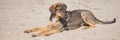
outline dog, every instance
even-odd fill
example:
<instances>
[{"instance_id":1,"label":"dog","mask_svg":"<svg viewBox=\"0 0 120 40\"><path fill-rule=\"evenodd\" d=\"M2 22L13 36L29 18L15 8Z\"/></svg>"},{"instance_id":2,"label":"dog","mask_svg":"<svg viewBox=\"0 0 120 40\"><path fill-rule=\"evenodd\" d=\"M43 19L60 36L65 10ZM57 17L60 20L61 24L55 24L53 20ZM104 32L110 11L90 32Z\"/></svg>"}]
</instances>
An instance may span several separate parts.
<instances>
[{"instance_id":1,"label":"dog","mask_svg":"<svg viewBox=\"0 0 120 40\"><path fill-rule=\"evenodd\" d=\"M70 30L78 28L82 26L86 27L83 29L94 28L95 28L95 24L111 24L116 22L116 18L115 18L111 21L109 21L105 22L100 20L96 18L90 10L85 10L81 9L70 11L66 11L67 7L66 4L62 3L56 3L52 5L49 9L51 13L50 21L51 19L52 21L52 16L54 16L56 12L57 13L61 13L61 15L65 15L60 17L65 17L61 20L64 20L65 18L65 22L64 23L60 22L63 24L64 29Z\"/></svg>"},{"instance_id":2,"label":"dog","mask_svg":"<svg viewBox=\"0 0 120 40\"><path fill-rule=\"evenodd\" d=\"M65 10L67 9L67 8L66 4L62 3L56 3L52 4L49 8L49 9L51 13L49 20L49 23L47 27L43 28L38 28L40 27L30 29L23 31L26 33L34 32L38 32L37 36L36 34L31 35L34 37L39 36L49 36L55 33L56 33L68 30L73 30L79 28L83 26L84 28L83 29L95 28L95 24L111 24L116 22L116 18L115 18L111 21L105 21L107 22L103 21L102 21L96 18L90 10L85 10L81 9L70 11Z\"/></svg>"}]
</instances>

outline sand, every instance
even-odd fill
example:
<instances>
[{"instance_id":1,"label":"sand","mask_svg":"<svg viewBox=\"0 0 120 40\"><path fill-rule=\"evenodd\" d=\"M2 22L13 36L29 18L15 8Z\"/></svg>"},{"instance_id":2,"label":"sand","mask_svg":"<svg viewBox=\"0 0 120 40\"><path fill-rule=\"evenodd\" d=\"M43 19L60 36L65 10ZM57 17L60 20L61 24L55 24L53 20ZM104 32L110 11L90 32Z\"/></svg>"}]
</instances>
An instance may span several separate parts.
<instances>
[{"instance_id":1,"label":"sand","mask_svg":"<svg viewBox=\"0 0 120 40\"><path fill-rule=\"evenodd\" d=\"M120 23L120 8L118 7L120 7L119 3L120 5L120 0L0 0L0 40L120 40L120 25L119 27ZM47 25L48 23L47 24L50 15L49 8L50 5L54 3L57 3L55 2L60 2L64 3L68 6L67 10L72 11L70 10L81 9L91 10L96 17L101 20L105 21L109 21L113 19L113 18L117 18L117 19L116 23L112 24L104 25L100 24L94 25L97 27L94 29L83 30L80 28L75 30L60 32L62 33L57 33L52 35L48 37L44 37L42 36L33 38L32 36L31 38L31 34L33 33L28 34L24 33L24 30L35 27L43 27Z\"/></svg>"}]
</instances>

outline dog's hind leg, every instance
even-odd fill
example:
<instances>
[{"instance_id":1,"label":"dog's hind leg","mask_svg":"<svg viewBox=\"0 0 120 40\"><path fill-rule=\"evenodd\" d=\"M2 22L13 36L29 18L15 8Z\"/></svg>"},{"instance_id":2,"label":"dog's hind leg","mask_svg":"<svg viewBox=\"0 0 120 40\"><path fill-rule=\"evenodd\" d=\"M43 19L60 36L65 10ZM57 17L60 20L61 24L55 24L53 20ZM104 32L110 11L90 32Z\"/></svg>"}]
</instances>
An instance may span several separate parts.
<instances>
[{"instance_id":1,"label":"dog's hind leg","mask_svg":"<svg viewBox=\"0 0 120 40\"><path fill-rule=\"evenodd\" d=\"M95 25L91 24L88 24L88 26L84 26L85 28L83 29L95 28Z\"/></svg>"},{"instance_id":2,"label":"dog's hind leg","mask_svg":"<svg viewBox=\"0 0 120 40\"><path fill-rule=\"evenodd\" d=\"M92 19L90 15L89 16L90 13L86 11L87 12L83 12L82 11L81 16L84 21L88 26L86 26L87 30L89 28L95 28L95 23Z\"/></svg>"}]
</instances>

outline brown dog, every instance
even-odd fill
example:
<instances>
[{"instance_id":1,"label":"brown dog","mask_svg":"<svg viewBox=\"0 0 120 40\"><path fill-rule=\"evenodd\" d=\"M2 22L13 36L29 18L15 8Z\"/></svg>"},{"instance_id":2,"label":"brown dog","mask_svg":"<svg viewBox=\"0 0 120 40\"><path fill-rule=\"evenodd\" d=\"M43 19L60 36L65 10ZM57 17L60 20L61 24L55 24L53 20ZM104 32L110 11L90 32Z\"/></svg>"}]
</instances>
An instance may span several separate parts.
<instances>
[{"instance_id":1,"label":"brown dog","mask_svg":"<svg viewBox=\"0 0 120 40\"><path fill-rule=\"evenodd\" d=\"M86 27L84 28L86 29L91 28L95 28L95 24L109 24L117 22L116 21L115 17L113 21L110 21L106 22L98 20L93 14L90 10L83 10L79 9L81 10L66 11L67 7L64 3L56 3L52 5L51 5L49 9L51 13L50 19L48 20L50 20L48 26L45 28L34 28L23 31L26 33L34 32L38 32L38 34L37 35L33 35L33 37L38 36L48 36L55 33L60 32L64 30L71 30L79 28L82 26Z\"/></svg>"}]
</instances>

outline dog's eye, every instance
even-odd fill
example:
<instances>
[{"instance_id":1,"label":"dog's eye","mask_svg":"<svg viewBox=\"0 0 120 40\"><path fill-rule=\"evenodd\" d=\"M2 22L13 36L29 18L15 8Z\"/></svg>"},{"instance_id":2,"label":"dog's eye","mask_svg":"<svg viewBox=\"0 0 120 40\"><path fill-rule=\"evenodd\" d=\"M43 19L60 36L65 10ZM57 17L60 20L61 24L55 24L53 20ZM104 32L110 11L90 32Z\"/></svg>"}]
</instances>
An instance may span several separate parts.
<instances>
[{"instance_id":1,"label":"dog's eye","mask_svg":"<svg viewBox=\"0 0 120 40\"><path fill-rule=\"evenodd\" d=\"M56 11L60 10L61 9L56 9Z\"/></svg>"},{"instance_id":2,"label":"dog's eye","mask_svg":"<svg viewBox=\"0 0 120 40\"><path fill-rule=\"evenodd\" d=\"M59 9L62 10L64 9Z\"/></svg>"}]
</instances>

